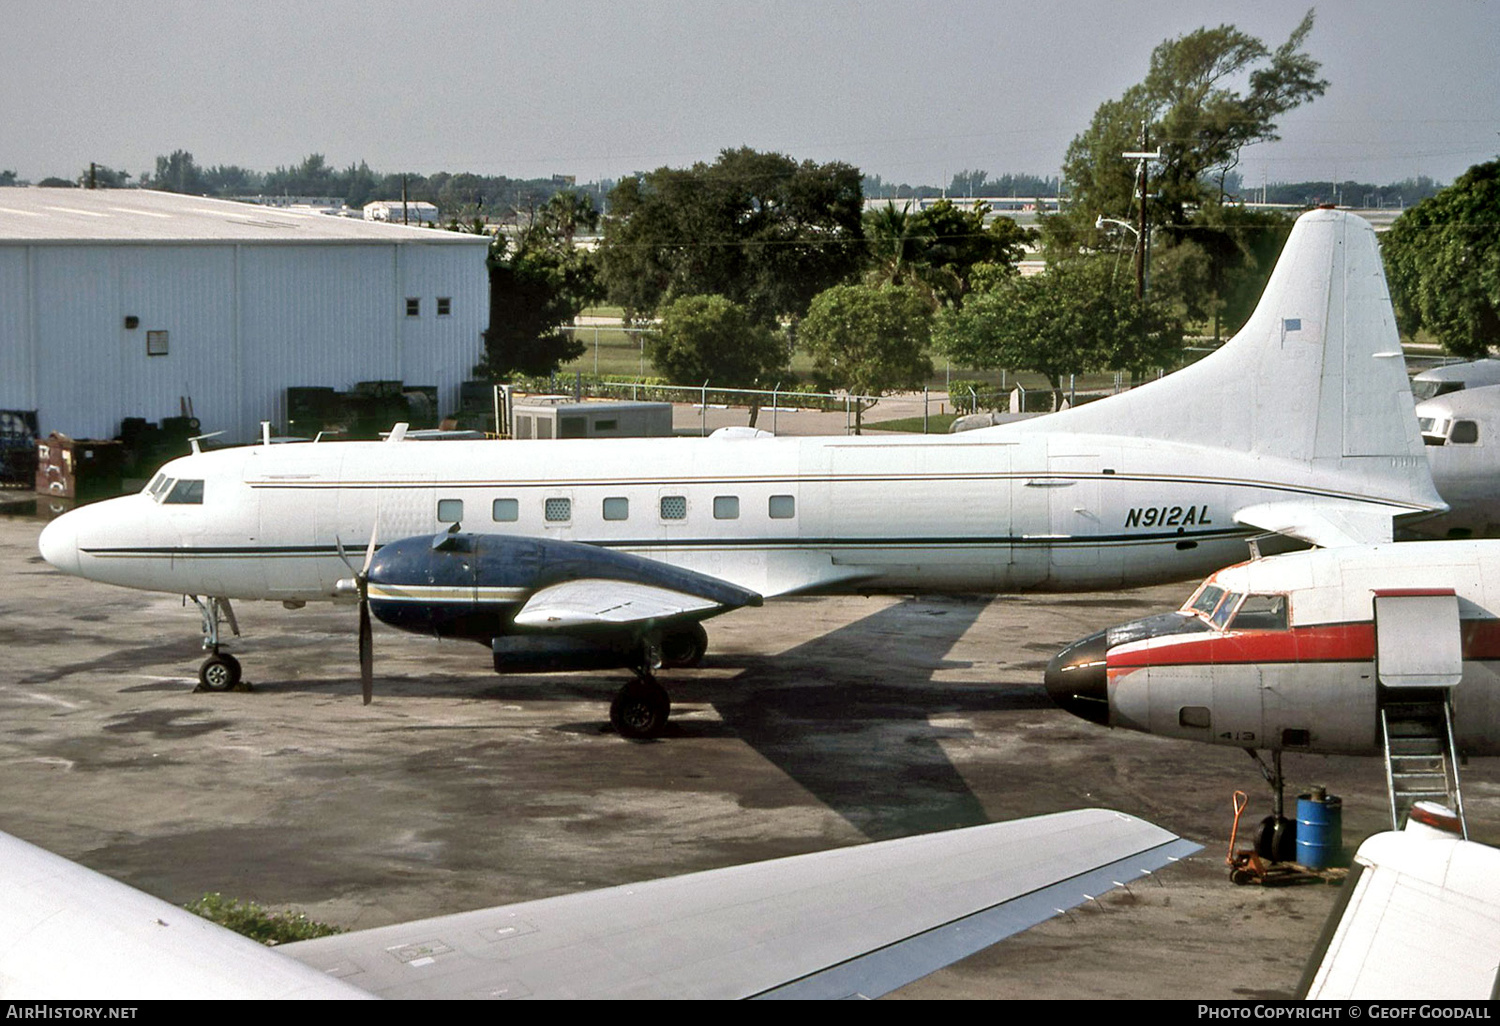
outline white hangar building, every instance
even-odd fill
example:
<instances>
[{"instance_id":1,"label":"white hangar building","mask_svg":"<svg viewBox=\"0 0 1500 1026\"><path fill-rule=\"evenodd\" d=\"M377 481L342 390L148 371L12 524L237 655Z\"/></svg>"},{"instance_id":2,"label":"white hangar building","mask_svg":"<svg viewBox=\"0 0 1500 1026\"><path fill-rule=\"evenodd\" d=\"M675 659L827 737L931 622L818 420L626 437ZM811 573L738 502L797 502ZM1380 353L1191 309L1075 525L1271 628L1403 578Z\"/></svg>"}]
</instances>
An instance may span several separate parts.
<instances>
[{"instance_id":1,"label":"white hangar building","mask_svg":"<svg viewBox=\"0 0 1500 1026\"><path fill-rule=\"evenodd\" d=\"M123 418L178 416L186 396L204 432L223 430L231 441L251 441L263 419L286 424L285 388L324 385L344 392L360 381L402 380L409 386L436 386L443 414L457 409L459 388L480 358L488 319L487 237L385 224L154 191L0 188L0 409L37 410L41 434L59 431L77 438L113 438Z\"/></svg>"}]
</instances>

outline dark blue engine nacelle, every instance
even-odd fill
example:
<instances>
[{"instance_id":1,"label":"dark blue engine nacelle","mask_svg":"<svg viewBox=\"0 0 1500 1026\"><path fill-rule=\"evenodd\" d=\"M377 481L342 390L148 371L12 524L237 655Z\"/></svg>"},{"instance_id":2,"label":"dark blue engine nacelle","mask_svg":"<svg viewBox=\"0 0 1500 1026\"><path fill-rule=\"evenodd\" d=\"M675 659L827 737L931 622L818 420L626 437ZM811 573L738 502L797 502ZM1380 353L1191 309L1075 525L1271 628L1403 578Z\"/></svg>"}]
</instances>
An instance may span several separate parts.
<instances>
[{"instance_id":1,"label":"dark blue engine nacelle","mask_svg":"<svg viewBox=\"0 0 1500 1026\"><path fill-rule=\"evenodd\" d=\"M506 673L629 666L638 657L642 628L638 625L572 631L524 629L513 624L516 614L538 590L568 581L593 579L641 584L697 596L725 609L761 602L759 595L718 579L637 556L584 543L522 536L459 533L406 538L384 545L376 553L369 568L368 589L371 612L384 623L411 632L475 641L494 648L496 669ZM692 621L661 625L663 643L702 638L702 628Z\"/></svg>"}]
</instances>

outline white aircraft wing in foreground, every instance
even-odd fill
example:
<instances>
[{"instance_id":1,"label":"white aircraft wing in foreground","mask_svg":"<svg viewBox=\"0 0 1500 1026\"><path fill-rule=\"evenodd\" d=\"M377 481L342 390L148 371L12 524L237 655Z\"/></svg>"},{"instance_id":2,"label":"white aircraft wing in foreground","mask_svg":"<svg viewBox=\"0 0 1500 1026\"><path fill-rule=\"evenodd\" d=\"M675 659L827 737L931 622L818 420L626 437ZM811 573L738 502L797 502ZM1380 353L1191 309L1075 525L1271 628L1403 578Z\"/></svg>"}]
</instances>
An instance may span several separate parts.
<instances>
[{"instance_id":1,"label":"white aircraft wing in foreground","mask_svg":"<svg viewBox=\"0 0 1500 1026\"><path fill-rule=\"evenodd\" d=\"M1431 836L1431 831L1409 825L1406 831L1376 834L1359 847L1341 903L1337 905L1301 984L1300 996L1323 1000L1485 1000L1500 995L1500 850L1453 836Z\"/></svg>"},{"instance_id":2,"label":"white aircraft wing in foreground","mask_svg":"<svg viewBox=\"0 0 1500 1026\"><path fill-rule=\"evenodd\" d=\"M1198 846L1139 819L1097 808L874 843L264 948L163 902L4 834L0 836L0 994L6 998L316 997L469 998L709 998L878 996L1197 850Z\"/></svg>"}]
</instances>

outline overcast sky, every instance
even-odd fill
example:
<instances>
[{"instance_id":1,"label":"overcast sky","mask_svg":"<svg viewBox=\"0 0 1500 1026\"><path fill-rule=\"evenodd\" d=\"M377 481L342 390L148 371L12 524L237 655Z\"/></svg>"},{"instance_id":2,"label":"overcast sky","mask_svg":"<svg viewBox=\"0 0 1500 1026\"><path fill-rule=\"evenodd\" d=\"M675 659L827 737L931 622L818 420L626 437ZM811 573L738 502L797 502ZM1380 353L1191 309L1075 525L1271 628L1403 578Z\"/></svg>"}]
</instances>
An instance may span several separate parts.
<instances>
[{"instance_id":1,"label":"overcast sky","mask_svg":"<svg viewBox=\"0 0 1500 1026\"><path fill-rule=\"evenodd\" d=\"M924 0L648 0L353 2L174 0L0 0L7 42L0 66L0 166L26 178L73 177L92 160L133 173L151 170L157 155L185 148L203 165L234 164L267 171L318 151L340 168L364 159L377 171L466 171L522 177L573 174L583 181L712 159L720 149L744 145L819 161L842 160L897 183L945 185L961 169L1056 175L1068 142L1086 127L1096 107L1142 79L1155 44L1205 25L1230 23L1274 46L1284 42L1310 5L1306 0L1211 2L1136 0ZM1246 184L1339 178L1385 183L1424 173L1445 182L1500 150L1500 3L1487 0L1324 0L1307 46L1331 84L1325 96L1283 118L1282 141L1246 150L1241 168Z\"/></svg>"}]
</instances>

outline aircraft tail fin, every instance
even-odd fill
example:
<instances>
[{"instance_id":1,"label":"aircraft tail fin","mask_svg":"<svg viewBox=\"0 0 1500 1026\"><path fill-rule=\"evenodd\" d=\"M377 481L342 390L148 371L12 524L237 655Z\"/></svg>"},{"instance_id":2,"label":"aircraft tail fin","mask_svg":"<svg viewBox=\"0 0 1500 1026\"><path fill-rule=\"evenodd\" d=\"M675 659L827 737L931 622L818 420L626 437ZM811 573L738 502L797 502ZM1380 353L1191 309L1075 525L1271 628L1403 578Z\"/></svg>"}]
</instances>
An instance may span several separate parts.
<instances>
[{"instance_id":1,"label":"aircraft tail fin","mask_svg":"<svg viewBox=\"0 0 1500 1026\"><path fill-rule=\"evenodd\" d=\"M1043 419L1047 430L1118 434L1245 451L1264 459L1304 465L1308 476L1350 493L1423 509L1446 508L1433 486L1415 416L1408 378L1375 233L1365 220L1345 212L1320 208L1302 215L1296 223L1254 313L1239 332L1215 352L1183 370L1126 393Z\"/></svg>"}]
</instances>

